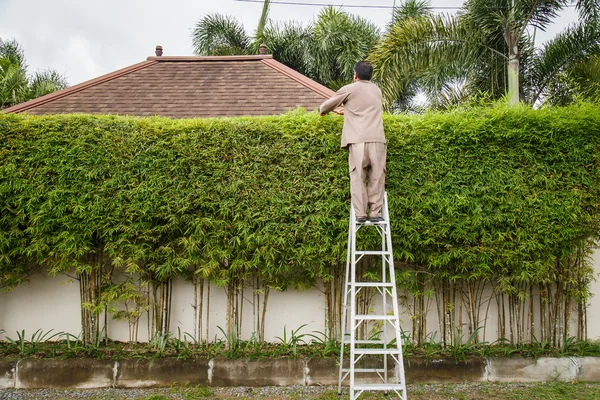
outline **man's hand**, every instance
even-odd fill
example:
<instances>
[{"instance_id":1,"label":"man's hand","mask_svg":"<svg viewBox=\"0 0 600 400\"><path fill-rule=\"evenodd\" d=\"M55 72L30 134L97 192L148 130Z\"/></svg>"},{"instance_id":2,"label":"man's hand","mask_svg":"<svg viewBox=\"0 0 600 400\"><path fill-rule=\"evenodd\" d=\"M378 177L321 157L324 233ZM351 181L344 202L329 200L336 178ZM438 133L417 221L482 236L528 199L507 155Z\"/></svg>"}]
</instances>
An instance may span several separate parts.
<instances>
[{"instance_id":1,"label":"man's hand","mask_svg":"<svg viewBox=\"0 0 600 400\"><path fill-rule=\"evenodd\" d=\"M344 106L341 106L333 110L333 112L339 115L344 115Z\"/></svg>"}]
</instances>

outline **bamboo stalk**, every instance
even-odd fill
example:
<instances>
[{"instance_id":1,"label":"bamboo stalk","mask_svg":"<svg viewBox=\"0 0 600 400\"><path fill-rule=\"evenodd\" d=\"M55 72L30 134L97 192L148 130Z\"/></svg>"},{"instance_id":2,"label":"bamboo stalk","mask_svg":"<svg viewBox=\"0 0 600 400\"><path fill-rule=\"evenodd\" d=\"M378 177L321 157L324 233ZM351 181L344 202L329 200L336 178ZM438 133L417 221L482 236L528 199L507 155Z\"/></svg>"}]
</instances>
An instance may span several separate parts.
<instances>
[{"instance_id":1,"label":"bamboo stalk","mask_svg":"<svg viewBox=\"0 0 600 400\"><path fill-rule=\"evenodd\" d=\"M207 344L210 340L209 332L210 312L210 290L211 286L210 281L207 281L207 292L206 319L206 336Z\"/></svg>"},{"instance_id":2,"label":"bamboo stalk","mask_svg":"<svg viewBox=\"0 0 600 400\"><path fill-rule=\"evenodd\" d=\"M194 311L193 322L194 336L198 342L199 339L198 334L199 330L198 309L198 278L197 274L193 273L192 276L192 281L194 289L194 300L193 307Z\"/></svg>"},{"instance_id":3,"label":"bamboo stalk","mask_svg":"<svg viewBox=\"0 0 600 400\"><path fill-rule=\"evenodd\" d=\"M513 343L515 343L514 321L513 316L513 295L509 294L508 296L508 300L509 320L510 340Z\"/></svg>"},{"instance_id":4,"label":"bamboo stalk","mask_svg":"<svg viewBox=\"0 0 600 400\"><path fill-rule=\"evenodd\" d=\"M258 275L255 270L252 270L252 274L251 279L253 285L252 300L252 315L253 321L252 319L253 328L257 336L260 329L258 317L259 310L258 309L258 302L260 301L259 296L259 284L258 279L259 279Z\"/></svg>"},{"instance_id":5,"label":"bamboo stalk","mask_svg":"<svg viewBox=\"0 0 600 400\"><path fill-rule=\"evenodd\" d=\"M263 304L261 320L261 328L260 337L261 342L264 341L265 322L266 318L266 314L268 298L269 298L270 288L267 286L265 286L265 292L263 298Z\"/></svg>"},{"instance_id":6,"label":"bamboo stalk","mask_svg":"<svg viewBox=\"0 0 600 400\"><path fill-rule=\"evenodd\" d=\"M239 308L239 321L237 333L238 335L238 339L241 339L244 319L244 289L246 285L245 285L243 280L240 280L240 296L239 298L240 300L238 308Z\"/></svg>"},{"instance_id":7,"label":"bamboo stalk","mask_svg":"<svg viewBox=\"0 0 600 400\"><path fill-rule=\"evenodd\" d=\"M533 285L530 285L529 288L530 291L529 300L529 341L532 342L535 335L535 331L534 310L534 302Z\"/></svg>"}]
</instances>

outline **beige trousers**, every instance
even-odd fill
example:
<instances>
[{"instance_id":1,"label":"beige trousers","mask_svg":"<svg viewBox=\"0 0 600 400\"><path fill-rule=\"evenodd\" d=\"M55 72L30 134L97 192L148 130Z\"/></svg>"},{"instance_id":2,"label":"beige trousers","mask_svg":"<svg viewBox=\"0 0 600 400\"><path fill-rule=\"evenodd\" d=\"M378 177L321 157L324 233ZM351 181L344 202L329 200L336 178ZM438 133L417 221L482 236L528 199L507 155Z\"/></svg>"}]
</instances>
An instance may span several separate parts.
<instances>
[{"instance_id":1,"label":"beige trousers","mask_svg":"<svg viewBox=\"0 0 600 400\"><path fill-rule=\"evenodd\" d=\"M353 143L348 146L349 156L350 184L351 197L355 212L356 217L366 217L367 213L367 208L370 207L370 217L381 216L381 211L383 204L385 189L386 155L386 143L372 142L369 143ZM365 181L368 176L368 189Z\"/></svg>"}]
</instances>

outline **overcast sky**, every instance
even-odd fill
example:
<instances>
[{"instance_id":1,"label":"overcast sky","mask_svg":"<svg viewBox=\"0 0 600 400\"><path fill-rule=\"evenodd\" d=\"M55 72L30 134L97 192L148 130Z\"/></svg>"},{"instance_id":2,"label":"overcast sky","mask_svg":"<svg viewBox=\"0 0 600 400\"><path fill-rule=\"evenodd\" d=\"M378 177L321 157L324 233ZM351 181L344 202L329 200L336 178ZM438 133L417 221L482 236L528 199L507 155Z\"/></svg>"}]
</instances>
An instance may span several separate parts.
<instances>
[{"instance_id":1,"label":"overcast sky","mask_svg":"<svg viewBox=\"0 0 600 400\"><path fill-rule=\"evenodd\" d=\"M66 76L71 86L144 60L154 54L154 47L159 44L163 46L165 55L193 55L191 33L196 23L206 14L219 13L234 16L242 22L249 34L253 32L262 10L262 4L235 0L0 0L0 36L3 40L16 39L24 49L30 72L46 68L51 68ZM315 19L323 7L276 4L273 0L270 16L271 20L280 22L294 20L306 24ZM346 11L364 17L383 28L390 19L391 8L359 8L345 7ZM537 32L535 41L542 43L576 20L576 11L570 7L547 32ZM395 0L285 0L289 2L298 2L343 5L393 6ZM432 6L459 7L463 0L432 0ZM439 12L451 13L456 10L440 9Z\"/></svg>"}]
</instances>

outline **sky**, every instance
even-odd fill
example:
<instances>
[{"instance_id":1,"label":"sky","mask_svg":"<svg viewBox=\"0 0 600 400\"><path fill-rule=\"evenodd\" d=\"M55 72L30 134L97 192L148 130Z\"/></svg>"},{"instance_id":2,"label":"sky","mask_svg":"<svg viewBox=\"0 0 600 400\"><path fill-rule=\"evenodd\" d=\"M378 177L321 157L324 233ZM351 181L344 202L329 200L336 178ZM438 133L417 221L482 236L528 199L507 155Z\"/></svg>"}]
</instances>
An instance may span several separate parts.
<instances>
[{"instance_id":1,"label":"sky","mask_svg":"<svg viewBox=\"0 0 600 400\"><path fill-rule=\"evenodd\" d=\"M252 35L262 11L262 3L236 0L0 0L0 36L2 40L16 39L24 50L29 73L50 67L65 76L71 86L145 60L149 56L153 56L156 45L163 46L163 55L176 56L193 55L191 33L196 23L206 14L217 13L233 16L243 23L248 33ZM390 20L391 6L400 4L402 0L285 0L289 2L296 2L341 5L347 12L364 17L383 29ZM274 22L296 21L307 24L315 20L323 7L280 4L273 0L269 17ZM573 8L568 8L547 31L536 33L536 43L543 43L576 20L577 14ZM459 7L463 0L432 0L433 7ZM361 8L352 6L380 6L389 8ZM439 9L438 12L453 13L453 9Z\"/></svg>"}]
</instances>

